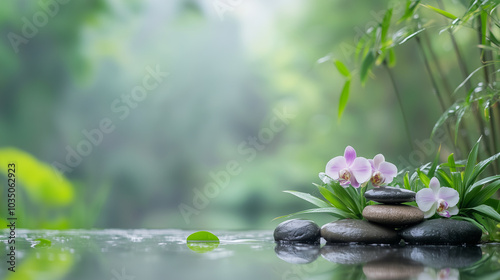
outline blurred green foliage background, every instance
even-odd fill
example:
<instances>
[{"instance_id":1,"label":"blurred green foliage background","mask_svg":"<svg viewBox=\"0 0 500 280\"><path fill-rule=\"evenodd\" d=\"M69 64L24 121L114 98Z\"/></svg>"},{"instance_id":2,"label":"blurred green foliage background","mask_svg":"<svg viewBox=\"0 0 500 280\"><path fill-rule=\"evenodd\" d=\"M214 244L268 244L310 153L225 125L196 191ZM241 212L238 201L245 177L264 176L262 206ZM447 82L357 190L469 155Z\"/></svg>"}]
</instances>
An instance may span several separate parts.
<instances>
[{"instance_id":1,"label":"blurred green foliage background","mask_svg":"<svg viewBox=\"0 0 500 280\"><path fill-rule=\"evenodd\" d=\"M389 4L403 12L405 1L283 0L270 1L138 0L40 1L19 0L3 2L0 11L0 161L3 173L8 162L16 162L18 225L27 228L123 228L244 229L273 228L279 221L270 222L275 217L307 208L308 204L286 194L282 190L314 191L311 182L319 181L317 176L330 158L342 154L347 145L352 145L360 156L371 158L379 153L400 167L422 163L434 157L441 141L444 157L452 152L450 139L429 140L430 132L441 113L415 43L406 44L396 49L398 61L394 69L416 149L408 144L396 99L386 72L375 69L365 87L353 84L350 100L340 122L337 118L338 101L343 80L332 63L316 63L327 55L351 65L356 43L365 29L379 22ZM442 25L437 24L429 30L433 46L453 84L461 83L450 41L438 31ZM205 199L208 184L215 182L211 173L229 172L228 163L237 165L226 187L221 186ZM149 74L158 85L135 100L131 95ZM295 117L279 124L285 129L277 131L272 123L277 115L287 112ZM6 174L1 173L1 214L6 212ZM465 30L456 36L461 45L476 39L474 31ZM108 134L101 129L103 121L114 128ZM55 165L65 174L61 178L52 170ZM155 80L151 70L167 74ZM439 22L442 18L429 12L429 16ZM464 55L478 50L463 48ZM470 61L471 68L479 66L479 61ZM74 156L79 149L87 155ZM192 199L203 205L197 208Z\"/></svg>"}]
</instances>

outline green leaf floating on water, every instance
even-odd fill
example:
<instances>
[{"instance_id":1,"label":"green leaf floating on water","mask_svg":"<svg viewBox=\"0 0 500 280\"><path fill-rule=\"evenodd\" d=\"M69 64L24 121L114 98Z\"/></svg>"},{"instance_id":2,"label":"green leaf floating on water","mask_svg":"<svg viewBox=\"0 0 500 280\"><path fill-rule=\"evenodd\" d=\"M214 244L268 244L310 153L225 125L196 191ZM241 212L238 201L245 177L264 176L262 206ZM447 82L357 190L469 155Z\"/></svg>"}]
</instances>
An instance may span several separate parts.
<instances>
[{"instance_id":1,"label":"green leaf floating on water","mask_svg":"<svg viewBox=\"0 0 500 280\"><path fill-rule=\"evenodd\" d=\"M217 248L220 242L218 237L211 233L206 231L198 231L188 236L187 241L187 246L193 251L199 253L204 253L209 252Z\"/></svg>"},{"instance_id":2,"label":"green leaf floating on water","mask_svg":"<svg viewBox=\"0 0 500 280\"><path fill-rule=\"evenodd\" d=\"M38 238L33 241L38 241L38 243L32 245L33 248L47 248L51 246L51 241L47 239L42 238Z\"/></svg>"}]
</instances>

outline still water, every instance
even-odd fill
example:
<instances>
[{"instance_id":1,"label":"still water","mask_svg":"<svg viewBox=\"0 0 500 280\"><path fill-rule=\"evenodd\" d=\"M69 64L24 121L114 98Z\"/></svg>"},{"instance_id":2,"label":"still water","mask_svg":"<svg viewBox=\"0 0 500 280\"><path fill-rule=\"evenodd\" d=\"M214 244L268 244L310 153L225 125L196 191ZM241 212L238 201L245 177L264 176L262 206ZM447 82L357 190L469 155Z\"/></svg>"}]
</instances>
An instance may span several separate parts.
<instances>
[{"instance_id":1,"label":"still water","mask_svg":"<svg viewBox=\"0 0 500 280\"><path fill-rule=\"evenodd\" d=\"M277 245L273 240L272 231L253 231L235 232L213 231L220 239L220 244L212 250L204 253L195 252L187 246L186 239L193 231L171 230L76 230L62 231L16 230L16 272L8 271L7 255L10 251L7 245L8 232L0 230L0 241L4 243L2 247L2 262L0 266L0 279L40 280L45 279L94 279L117 280L162 279L235 279L239 280L252 279L286 279L290 280L311 279L481 279L495 280L500 279L500 243L475 246L407 246L315 245ZM41 238L50 240L52 244L44 246L34 239Z\"/></svg>"}]
</instances>

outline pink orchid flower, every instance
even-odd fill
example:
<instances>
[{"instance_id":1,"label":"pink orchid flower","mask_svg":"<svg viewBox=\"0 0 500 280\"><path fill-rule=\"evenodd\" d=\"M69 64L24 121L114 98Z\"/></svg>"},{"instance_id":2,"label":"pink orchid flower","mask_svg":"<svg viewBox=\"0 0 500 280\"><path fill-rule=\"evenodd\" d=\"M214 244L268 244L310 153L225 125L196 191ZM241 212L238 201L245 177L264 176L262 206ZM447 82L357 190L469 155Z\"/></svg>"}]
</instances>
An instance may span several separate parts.
<instances>
[{"instance_id":1,"label":"pink orchid flower","mask_svg":"<svg viewBox=\"0 0 500 280\"><path fill-rule=\"evenodd\" d=\"M383 184L387 184L392 182L393 178L397 176L397 168L394 164L387 162L382 154L377 154L373 159L367 160L371 163L372 172L371 181L374 187L378 187Z\"/></svg>"},{"instance_id":2,"label":"pink orchid flower","mask_svg":"<svg viewBox=\"0 0 500 280\"><path fill-rule=\"evenodd\" d=\"M357 188L363 183L367 182L371 177L371 167L369 162L366 158L362 157L356 157L356 152L353 147L347 146L344 153L344 156L338 156L332 159L327 163L325 173L328 177L339 181L340 185L347 187L349 184L354 187Z\"/></svg>"},{"instance_id":3,"label":"pink orchid flower","mask_svg":"<svg viewBox=\"0 0 500 280\"><path fill-rule=\"evenodd\" d=\"M432 216L437 212L440 216L449 218L453 215L458 214L459 210L457 206L456 206L459 200L459 196L458 192L454 189L446 187L440 187L440 183L436 177L433 177L430 181L429 188L425 188L416 193L416 201L418 206L424 213L424 217L428 218Z\"/></svg>"}]
</instances>

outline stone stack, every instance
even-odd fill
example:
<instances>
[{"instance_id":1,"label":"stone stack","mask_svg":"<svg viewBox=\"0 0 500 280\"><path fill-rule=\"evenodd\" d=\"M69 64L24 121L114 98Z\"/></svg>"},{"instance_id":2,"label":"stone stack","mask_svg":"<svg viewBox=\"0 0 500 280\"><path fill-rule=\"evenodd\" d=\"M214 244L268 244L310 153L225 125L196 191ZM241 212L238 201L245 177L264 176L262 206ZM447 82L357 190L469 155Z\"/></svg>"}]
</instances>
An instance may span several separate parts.
<instances>
[{"instance_id":1,"label":"stone stack","mask_svg":"<svg viewBox=\"0 0 500 280\"><path fill-rule=\"evenodd\" d=\"M443 218L424 221L424 213L417 207L406 205L402 203L415 201L416 193L409 190L392 187L378 187L365 192L365 198L382 204L366 206L362 213L365 220L345 219L332 222L324 225L321 229L312 221L300 220L291 220L281 223L274 232L275 241L287 242L318 243L321 237L329 243L389 244L396 244L403 240L407 243L412 244L477 244L480 240L482 231L470 222Z\"/></svg>"},{"instance_id":2,"label":"stone stack","mask_svg":"<svg viewBox=\"0 0 500 280\"><path fill-rule=\"evenodd\" d=\"M365 207L362 214L365 219L371 222L390 227L398 228L418 224L424 220L424 213L419 208L402 204L401 203L414 201L416 193L412 191L404 189L392 187L380 187L369 190L365 193L365 197L370 200L381 203L383 203L378 205L370 205Z\"/></svg>"}]
</instances>

